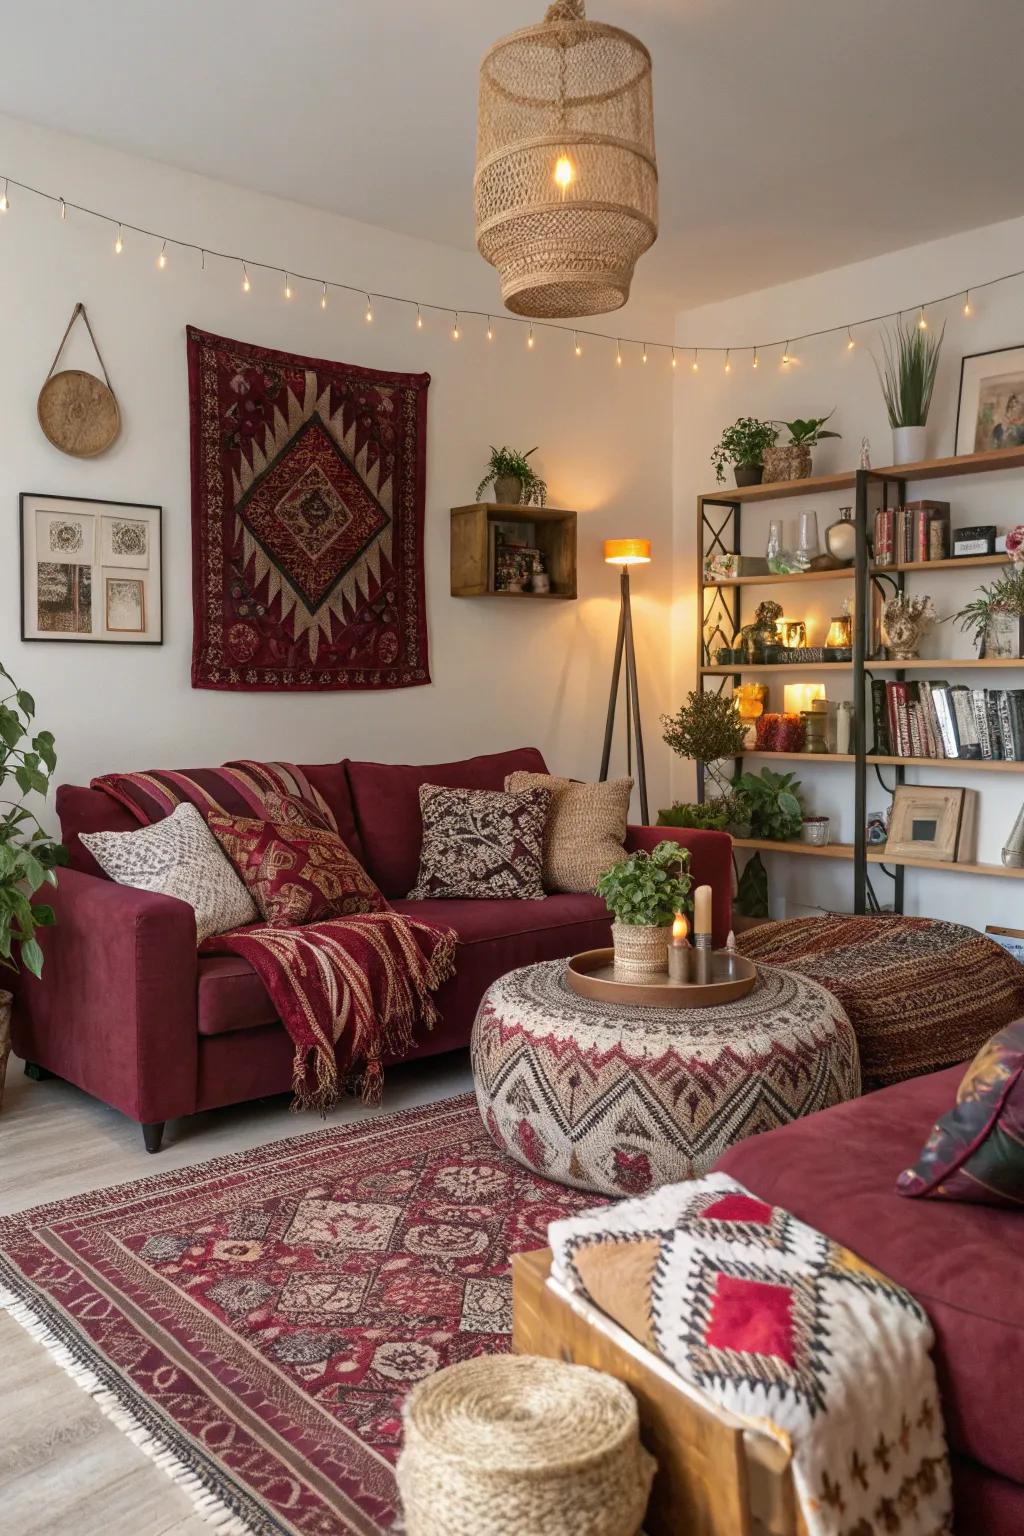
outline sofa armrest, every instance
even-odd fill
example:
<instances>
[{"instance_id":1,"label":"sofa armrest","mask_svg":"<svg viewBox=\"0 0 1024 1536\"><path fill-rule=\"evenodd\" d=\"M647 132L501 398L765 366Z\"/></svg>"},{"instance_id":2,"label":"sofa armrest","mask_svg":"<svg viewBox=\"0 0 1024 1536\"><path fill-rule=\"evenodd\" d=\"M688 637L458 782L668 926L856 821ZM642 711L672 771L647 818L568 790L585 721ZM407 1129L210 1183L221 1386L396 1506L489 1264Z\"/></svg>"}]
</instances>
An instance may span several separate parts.
<instances>
[{"instance_id":1,"label":"sofa armrest","mask_svg":"<svg viewBox=\"0 0 1024 1536\"><path fill-rule=\"evenodd\" d=\"M57 914L55 926L37 933L45 955L41 979L23 973L15 982L13 1041L15 1051L142 1123L153 1123L192 1112L196 1104L197 1064L197 948L194 910L186 903L169 896L150 893L67 868L58 871L58 885L47 898Z\"/></svg>"},{"instance_id":2,"label":"sofa armrest","mask_svg":"<svg viewBox=\"0 0 1024 1536\"><path fill-rule=\"evenodd\" d=\"M648 851L661 841L674 841L691 852L690 870L694 887L703 884L711 885L713 894L713 938L716 945L723 945L732 926L732 840L728 834L720 831L656 826L628 826L625 846L628 853L643 849Z\"/></svg>"}]
</instances>

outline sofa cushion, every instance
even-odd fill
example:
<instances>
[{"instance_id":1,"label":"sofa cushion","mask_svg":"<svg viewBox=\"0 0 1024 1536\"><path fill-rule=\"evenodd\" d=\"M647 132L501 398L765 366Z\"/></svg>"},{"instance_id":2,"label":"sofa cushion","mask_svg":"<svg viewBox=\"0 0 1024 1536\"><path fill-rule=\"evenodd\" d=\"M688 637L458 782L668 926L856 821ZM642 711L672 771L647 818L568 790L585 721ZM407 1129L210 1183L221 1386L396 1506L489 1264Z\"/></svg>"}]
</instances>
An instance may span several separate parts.
<instances>
[{"instance_id":1,"label":"sofa cushion","mask_svg":"<svg viewBox=\"0 0 1024 1536\"><path fill-rule=\"evenodd\" d=\"M545 894L542 877L544 833L551 796L548 789L530 789L519 793L474 789L455 789L429 784L420 787L423 836L416 886L408 894L410 899L440 898L503 899L543 899Z\"/></svg>"},{"instance_id":2,"label":"sofa cushion","mask_svg":"<svg viewBox=\"0 0 1024 1536\"><path fill-rule=\"evenodd\" d=\"M360 913L379 912L386 904L384 898L338 834L326 825L314 825L298 802L282 801L276 810L267 802L274 820L227 816L214 811L209 817L208 826L243 881L262 917L271 927L287 927ZM278 811L289 817L285 820L276 819ZM296 806L302 820L294 820Z\"/></svg>"},{"instance_id":3,"label":"sofa cushion","mask_svg":"<svg viewBox=\"0 0 1024 1536\"><path fill-rule=\"evenodd\" d=\"M910 1291L926 1309L936 1333L935 1360L951 1449L1010 1479L1024 1483L1024 1289L1021 1285L1021 1256L1024 1251L1024 1213L977 1205L900 1199L894 1188L896 1175L913 1161L931 1124L952 1102L964 1068L955 1067L891 1087L744 1141L729 1149L716 1165L765 1200L781 1206L852 1250Z\"/></svg>"},{"instance_id":4,"label":"sofa cushion","mask_svg":"<svg viewBox=\"0 0 1024 1536\"><path fill-rule=\"evenodd\" d=\"M422 838L419 792L421 784L435 784L456 788L503 789L506 775L520 769L542 773L547 771L542 754L535 748L523 748L446 763L418 766L349 761L345 764L362 848L361 860L386 897L404 897L416 883Z\"/></svg>"},{"instance_id":5,"label":"sofa cushion","mask_svg":"<svg viewBox=\"0 0 1024 1536\"><path fill-rule=\"evenodd\" d=\"M613 865L626 857L625 841L633 780L629 778L604 782L583 782L552 775L534 774L520 771L507 776L506 790L519 791L531 788L548 788L552 796L544 834L544 886L547 891L593 892L600 877Z\"/></svg>"}]
</instances>

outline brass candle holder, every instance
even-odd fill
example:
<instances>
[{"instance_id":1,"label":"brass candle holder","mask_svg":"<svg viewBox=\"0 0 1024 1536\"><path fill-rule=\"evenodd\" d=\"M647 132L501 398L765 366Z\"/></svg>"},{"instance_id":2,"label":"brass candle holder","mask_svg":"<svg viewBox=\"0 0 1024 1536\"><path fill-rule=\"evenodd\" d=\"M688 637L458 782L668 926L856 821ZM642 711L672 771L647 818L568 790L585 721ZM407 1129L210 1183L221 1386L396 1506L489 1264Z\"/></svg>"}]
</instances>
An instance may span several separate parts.
<instances>
[{"instance_id":1,"label":"brass candle holder","mask_svg":"<svg viewBox=\"0 0 1024 1536\"><path fill-rule=\"evenodd\" d=\"M673 923L668 952L668 975L671 982L678 985L691 983L691 962L692 950L688 940L688 922L683 914L677 913Z\"/></svg>"}]
</instances>

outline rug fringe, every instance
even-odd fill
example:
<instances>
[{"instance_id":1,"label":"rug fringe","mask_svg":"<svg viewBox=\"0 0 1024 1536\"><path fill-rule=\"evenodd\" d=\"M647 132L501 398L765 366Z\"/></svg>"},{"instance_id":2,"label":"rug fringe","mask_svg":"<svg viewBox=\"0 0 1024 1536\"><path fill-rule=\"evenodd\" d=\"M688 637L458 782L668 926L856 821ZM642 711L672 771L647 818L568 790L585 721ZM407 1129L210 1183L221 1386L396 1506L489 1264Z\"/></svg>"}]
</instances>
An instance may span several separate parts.
<instances>
[{"instance_id":1,"label":"rug fringe","mask_svg":"<svg viewBox=\"0 0 1024 1536\"><path fill-rule=\"evenodd\" d=\"M143 1425L128 1406L86 1365L58 1337L38 1315L32 1304L0 1284L0 1307L34 1339L81 1389L87 1392L106 1417L161 1468L190 1498L196 1514L221 1536L264 1536L262 1532L238 1516L210 1487L204 1478L180 1459L162 1437Z\"/></svg>"}]
</instances>

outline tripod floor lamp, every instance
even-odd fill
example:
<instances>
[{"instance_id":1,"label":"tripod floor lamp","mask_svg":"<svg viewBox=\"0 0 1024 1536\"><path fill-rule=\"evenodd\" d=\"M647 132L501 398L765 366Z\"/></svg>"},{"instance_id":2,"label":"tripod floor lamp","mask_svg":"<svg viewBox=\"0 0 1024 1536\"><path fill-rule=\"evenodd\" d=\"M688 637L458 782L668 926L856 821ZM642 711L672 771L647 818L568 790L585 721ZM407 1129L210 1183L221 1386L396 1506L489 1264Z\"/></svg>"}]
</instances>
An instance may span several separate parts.
<instances>
[{"instance_id":1,"label":"tripod floor lamp","mask_svg":"<svg viewBox=\"0 0 1024 1536\"><path fill-rule=\"evenodd\" d=\"M636 777L639 793L643 825L650 825L634 641L631 616L629 570L630 566L651 563L651 543L645 539L610 539L604 541L604 561L620 567L620 611L600 774L600 780L605 781L608 775L618 694L624 655L626 666L626 720L627 770L631 775L634 741L636 756Z\"/></svg>"}]
</instances>

